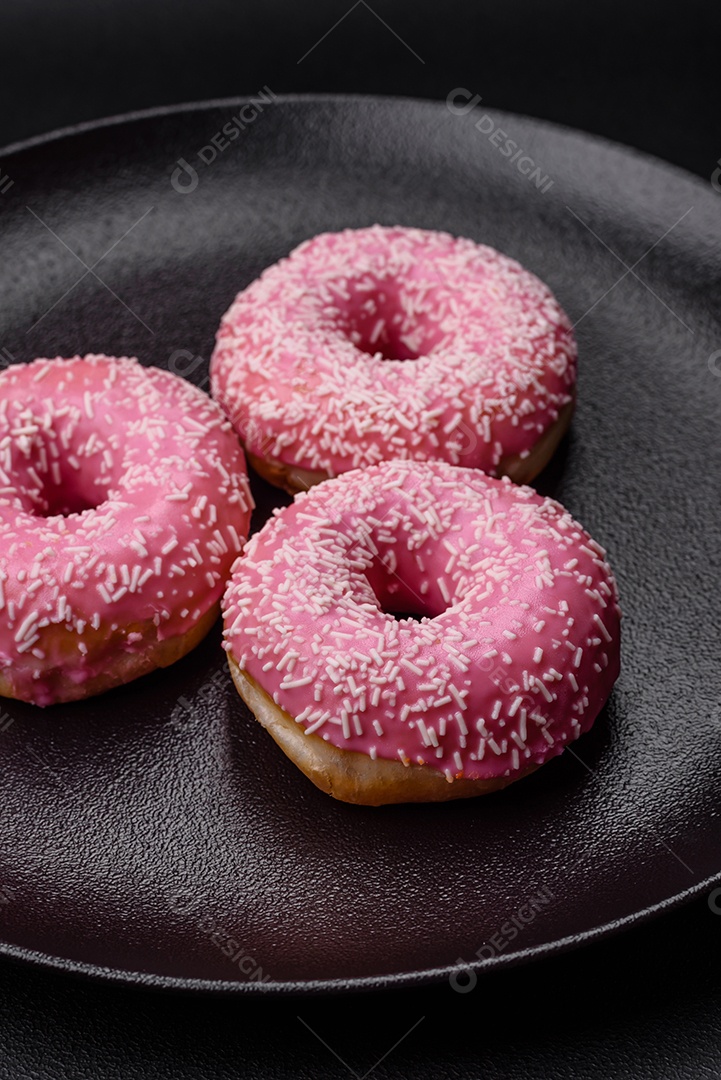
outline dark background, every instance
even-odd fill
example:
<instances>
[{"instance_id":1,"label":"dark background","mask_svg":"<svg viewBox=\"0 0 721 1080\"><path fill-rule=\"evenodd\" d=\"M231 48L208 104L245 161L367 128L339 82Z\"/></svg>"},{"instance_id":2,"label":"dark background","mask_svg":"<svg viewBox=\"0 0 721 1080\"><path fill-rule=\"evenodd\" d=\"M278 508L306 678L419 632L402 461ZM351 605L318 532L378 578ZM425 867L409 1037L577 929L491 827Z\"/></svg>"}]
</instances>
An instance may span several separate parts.
<instances>
[{"instance_id":1,"label":"dark background","mask_svg":"<svg viewBox=\"0 0 721 1080\"><path fill-rule=\"evenodd\" d=\"M0 4L0 145L67 125L147 107L253 93L266 84L276 93L372 93L444 98L453 87L463 86L482 96L484 104L562 123L634 146L708 177L721 154L721 122L719 114L719 48L721 44L721 6L713 0L656 1L604 0L590 5L573 0L416 0L412 3L388 0L315 0L311 5L281 0L4 0Z\"/></svg>"},{"instance_id":2,"label":"dark background","mask_svg":"<svg viewBox=\"0 0 721 1080\"><path fill-rule=\"evenodd\" d=\"M0 0L0 145L79 122L153 106L256 92L265 85L275 93L378 93L440 98L459 85L481 95L484 104L570 125L640 148L709 179L721 156L719 77L721 4L690 0L682 4L610 0L592 5L565 0L464 3L318 1L309 6L278 0L247 4L222 0L104 0ZM342 1077L352 1075L434 1077L721 1078L721 919L704 899L639 929L562 957L481 978L473 994L457 995L447 986L412 992L340 998L250 1002L161 995L104 986L7 963L0 964L0 1078L11 1080L126 1080L224 1080L241 1076Z\"/></svg>"}]
</instances>

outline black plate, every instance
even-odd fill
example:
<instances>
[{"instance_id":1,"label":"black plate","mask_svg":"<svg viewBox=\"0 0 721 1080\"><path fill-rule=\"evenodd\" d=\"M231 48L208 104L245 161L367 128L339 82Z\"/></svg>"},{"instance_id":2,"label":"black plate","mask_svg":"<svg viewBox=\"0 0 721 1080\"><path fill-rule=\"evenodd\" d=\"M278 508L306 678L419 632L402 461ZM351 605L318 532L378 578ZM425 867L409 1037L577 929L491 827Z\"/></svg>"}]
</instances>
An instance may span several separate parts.
<instances>
[{"instance_id":1,"label":"black plate","mask_svg":"<svg viewBox=\"0 0 721 1080\"><path fill-rule=\"evenodd\" d=\"M567 947L647 917L703 889L720 873L721 734L719 641L721 329L714 314L721 283L721 202L710 185L627 150L519 117L403 100L285 100L245 107L237 101L134 118L19 147L2 158L3 181L0 348L5 360L91 351L134 355L205 385L215 326L237 290L303 239L320 231L383 222L443 229L488 243L517 258L548 282L576 322L580 349L580 400L571 435L538 486L562 500L611 553L625 614L622 676L594 730L560 758L500 795L456 804L369 809L333 803L298 773L244 709L223 670L217 630L182 664L85 703L44 710L1 701L2 821L0 952L54 966L154 985L235 990L328 989L419 982L455 973L459 985L473 978L462 965L493 966ZM254 479L258 525L284 497Z\"/></svg>"}]
</instances>

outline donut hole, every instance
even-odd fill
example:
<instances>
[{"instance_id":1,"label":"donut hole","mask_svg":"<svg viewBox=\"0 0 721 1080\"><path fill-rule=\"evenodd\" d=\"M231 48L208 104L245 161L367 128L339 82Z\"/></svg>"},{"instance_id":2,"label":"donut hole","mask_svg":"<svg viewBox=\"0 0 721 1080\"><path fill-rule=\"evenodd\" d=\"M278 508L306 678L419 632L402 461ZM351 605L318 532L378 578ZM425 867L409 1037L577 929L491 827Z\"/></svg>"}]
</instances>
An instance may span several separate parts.
<instances>
[{"instance_id":1,"label":"donut hole","mask_svg":"<svg viewBox=\"0 0 721 1080\"><path fill-rule=\"evenodd\" d=\"M397 621L413 620L419 622L426 616L412 611L401 611L384 609L384 613L392 616Z\"/></svg>"},{"instance_id":2,"label":"donut hole","mask_svg":"<svg viewBox=\"0 0 721 1080\"><path fill-rule=\"evenodd\" d=\"M79 514L96 509L104 501L104 496L91 497L85 493L78 491L71 492L58 490L48 499L45 508L36 512L37 516L48 517L61 516L65 517L75 514Z\"/></svg>"},{"instance_id":3,"label":"donut hole","mask_svg":"<svg viewBox=\"0 0 721 1080\"><path fill-rule=\"evenodd\" d=\"M367 320L348 328L348 335L356 348L370 356L383 361L408 361L417 360L421 354L418 350L410 348L398 333L393 333L394 327L386 327L378 333L374 327L380 325L378 320Z\"/></svg>"},{"instance_id":4,"label":"donut hole","mask_svg":"<svg viewBox=\"0 0 721 1080\"><path fill-rule=\"evenodd\" d=\"M113 460L114 442L105 436L94 421L75 405L56 403L55 412L45 413L43 403L34 402L32 407L21 411L15 420L14 437L3 460L3 468L18 504L24 512L38 518L53 518L79 515L96 509L108 499L118 473Z\"/></svg>"},{"instance_id":5,"label":"donut hole","mask_svg":"<svg viewBox=\"0 0 721 1080\"><path fill-rule=\"evenodd\" d=\"M66 464L59 477L59 482L55 482L48 475L38 497L33 500L32 512L39 517L47 518L60 516L65 517L90 511L97 509L108 497L108 491L105 485L98 483L97 478L91 478L80 469L74 470Z\"/></svg>"},{"instance_id":6,"label":"donut hole","mask_svg":"<svg viewBox=\"0 0 721 1080\"><path fill-rule=\"evenodd\" d=\"M345 283L346 302L338 313L336 325L339 333L350 341L360 351L381 361L413 361L433 351L441 336L437 329L426 318L421 319L408 313L410 305L404 304L403 297L394 284L377 281L371 284Z\"/></svg>"},{"instance_id":7,"label":"donut hole","mask_svg":"<svg viewBox=\"0 0 721 1080\"><path fill-rule=\"evenodd\" d=\"M417 580L410 572L406 575L399 566L398 572L391 573L376 560L366 572L366 577L381 611L399 621L410 619L417 621L425 619L433 619L443 614L454 603L453 598L446 600L435 582L422 594L417 589ZM416 582L409 585L405 582Z\"/></svg>"}]
</instances>

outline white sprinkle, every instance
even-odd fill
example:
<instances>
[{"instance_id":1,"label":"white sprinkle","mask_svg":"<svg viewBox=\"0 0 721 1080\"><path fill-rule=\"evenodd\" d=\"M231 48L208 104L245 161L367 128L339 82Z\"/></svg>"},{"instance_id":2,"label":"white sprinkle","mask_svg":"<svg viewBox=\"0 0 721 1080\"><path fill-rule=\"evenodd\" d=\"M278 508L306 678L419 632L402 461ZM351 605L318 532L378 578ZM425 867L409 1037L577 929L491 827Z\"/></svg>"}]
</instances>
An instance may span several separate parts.
<instances>
[{"instance_id":1,"label":"white sprinkle","mask_svg":"<svg viewBox=\"0 0 721 1080\"><path fill-rule=\"evenodd\" d=\"M235 528L232 524L228 524L227 528L235 551L240 552L242 549L242 542Z\"/></svg>"},{"instance_id":2,"label":"white sprinkle","mask_svg":"<svg viewBox=\"0 0 721 1080\"><path fill-rule=\"evenodd\" d=\"M401 665L402 665L415 674L421 676L423 675L423 670L411 661L404 657L400 661Z\"/></svg>"},{"instance_id":3,"label":"white sprinkle","mask_svg":"<svg viewBox=\"0 0 721 1080\"><path fill-rule=\"evenodd\" d=\"M449 683L448 688L448 692L455 700L461 710L467 710L467 705L464 699L468 692L466 691L460 693L453 683Z\"/></svg>"},{"instance_id":4,"label":"white sprinkle","mask_svg":"<svg viewBox=\"0 0 721 1080\"><path fill-rule=\"evenodd\" d=\"M444 581L443 577L439 577L437 580L438 587L443 599L446 604L450 604L451 600L451 596Z\"/></svg>"},{"instance_id":5,"label":"white sprinkle","mask_svg":"<svg viewBox=\"0 0 721 1080\"><path fill-rule=\"evenodd\" d=\"M37 612L33 611L26 617L20 625L15 635L15 641L20 642L29 637L30 637L33 632L33 627L39 616Z\"/></svg>"},{"instance_id":6,"label":"white sprinkle","mask_svg":"<svg viewBox=\"0 0 721 1080\"><path fill-rule=\"evenodd\" d=\"M513 717L521 705L523 701L523 696L517 696L514 700L508 711L509 718Z\"/></svg>"},{"instance_id":7,"label":"white sprinkle","mask_svg":"<svg viewBox=\"0 0 721 1080\"><path fill-rule=\"evenodd\" d=\"M554 696L542 680L536 679L534 684L539 688L543 695L549 703L553 702Z\"/></svg>"}]
</instances>

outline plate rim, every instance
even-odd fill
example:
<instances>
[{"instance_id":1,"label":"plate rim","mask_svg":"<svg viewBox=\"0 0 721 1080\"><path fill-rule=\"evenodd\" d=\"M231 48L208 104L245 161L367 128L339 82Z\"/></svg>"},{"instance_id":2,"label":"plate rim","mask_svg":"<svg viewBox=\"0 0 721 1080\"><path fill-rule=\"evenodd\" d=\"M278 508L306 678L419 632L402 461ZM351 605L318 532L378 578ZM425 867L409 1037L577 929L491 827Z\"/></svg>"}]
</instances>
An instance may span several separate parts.
<instances>
[{"instance_id":1,"label":"plate rim","mask_svg":"<svg viewBox=\"0 0 721 1080\"><path fill-rule=\"evenodd\" d=\"M220 108L230 108L252 102L256 95L245 94L175 103L128 111L64 126L0 146L0 159L77 136L132 123L180 114L200 112ZM589 141L621 156L631 155L641 161L676 173L678 178L699 185L706 195L707 182L701 175L649 152L601 134L588 131L555 121L490 105L495 115L505 118L510 117L523 121L529 121L535 126L581 142ZM446 104L444 99L419 97L405 94L323 93L286 92L274 95L275 104L331 103L363 103L421 105L439 108Z\"/></svg>"},{"instance_id":2,"label":"plate rim","mask_svg":"<svg viewBox=\"0 0 721 1080\"><path fill-rule=\"evenodd\" d=\"M142 989L226 997L254 997L285 998L297 996L320 996L328 994L347 994L409 989L441 984L456 975L473 975L473 981L454 989L462 994L474 990L478 975L488 975L493 971L521 966L533 961L550 958L616 935L686 905L721 882L721 870L674 896L597 927L506 955L499 954L471 962L410 972L400 972L343 979L271 980L266 983L163 975L93 964L85 961L73 960L0 942L0 958L37 969L49 970L109 985Z\"/></svg>"},{"instance_id":3,"label":"plate rim","mask_svg":"<svg viewBox=\"0 0 721 1080\"><path fill-rule=\"evenodd\" d=\"M259 982L164 975L88 963L0 941L0 958L25 966L54 971L111 985L172 992L218 996L267 996L271 998L380 991L434 985L451 979L454 974L474 975L470 986L458 989L473 989L477 976L557 955L619 933L685 905L721 883L721 870L663 900L601 925L528 948L453 965L377 975L342 978ZM254 99L248 94L150 107L68 125L0 146L0 160L87 134L148 120L242 105ZM677 181L692 186L700 196L713 197L701 175L631 145L547 119L491 106L496 116L516 118L582 146L590 143L622 160L631 157L665 173L672 172ZM281 93L273 96L276 104L364 104L424 106L441 109L444 103L443 99L398 95L350 93Z\"/></svg>"}]
</instances>

